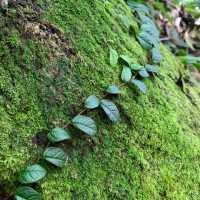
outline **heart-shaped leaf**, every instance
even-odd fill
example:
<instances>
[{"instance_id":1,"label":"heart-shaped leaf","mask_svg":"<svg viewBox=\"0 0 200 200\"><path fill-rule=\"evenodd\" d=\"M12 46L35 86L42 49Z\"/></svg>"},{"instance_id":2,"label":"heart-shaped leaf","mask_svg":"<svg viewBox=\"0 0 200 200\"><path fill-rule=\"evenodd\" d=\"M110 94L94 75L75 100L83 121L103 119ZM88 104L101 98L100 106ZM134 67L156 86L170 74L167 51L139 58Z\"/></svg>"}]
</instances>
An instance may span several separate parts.
<instances>
[{"instance_id":1,"label":"heart-shaped leaf","mask_svg":"<svg viewBox=\"0 0 200 200\"><path fill-rule=\"evenodd\" d=\"M52 142L59 142L64 140L68 140L72 138L71 137L69 131L62 128L57 128L59 127L55 128L48 134L48 139Z\"/></svg>"},{"instance_id":2,"label":"heart-shaped leaf","mask_svg":"<svg viewBox=\"0 0 200 200\"><path fill-rule=\"evenodd\" d=\"M25 184L34 183L40 180L44 177L45 177L46 173L47 173L45 169L41 166L37 164L30 166L25 169L21 171L18 178L19 182Z\"/></svg>"},{"instance_id":3,"label":"heart-shaped leaf","mask_svg":"<svg viewBox=\"0 0 200 200\"><path fill-rule=\"evenodd\" d=\"M100 104L102 108L105 112L108 117L111 121L116 122L119 120L120 116L119 111L115 104L111 101L106 99L102 99L104 100L101 100L101 104Z\"/></svg>"},{"instance_id":4,"label":"heart-shaped leaf","mask_svg":"<svg viewBox=\"0 0 200 200\"><path fill-rule=\"evenodd\" d=\"M130 68L133 70L137 71L143 68L143 66L139 64L131 64Z\"/></svg>"},{"instance_id":5,"label":"heart-shaped leaf","mask_svg":"<svg viewBox=\"0 0 200 200\"><path fill-rule=\"evenodd\" d=\"M34 188L23 186L25 187L21 187L17 188L15 197L16 199L17 200L42 200L42 195L33 189Z\"/></svg>"},{"instance_id":6,"label":"heart-shaped leaf","mask_svg":"<svg viewBox=\"0 0 200 200\"><path fill-rule=\"evenodd\" d=\"M99 98L94 95L92 95L88 97L85 101L85 107L89 109L93 109L98 107L100 105L100 101Z\"/></svg>"},{"instance_id":7,"label":"heart-shaped leaf","mask_svg":"<svg viewBox=\"0 0 200 200\"><path fill-rule=\"evenodd\" d=\"M129 56L125 55L121 55L120 58L120 59L122 62L123 63L129 66L131 65L132 61L132 60Z\"/></svg>"},{"instance_id":8,"label":"heart-shaped leaf","mask_svg":"<svg viewBox=\"0 0 200 200\"><path fill-rule=\"evenodd\" d=\"M124 68L123 66L122 75L121 73L121 78L123 82L129 82L132 76L132 73L130 68L125 66Z\"/></svg>"},{"instance_id":9,"label":"heart-shaped leaf","mask_svg":"<svg viewBox=\"0 0 200 200\"><path fill-rule=\"evenodd\" d=\"M147 91L147 88L145 84L141 81L136 79L131 79L131 83L137 87L139 90L140 88L140 91L144 93L145 95Z\"/></svg>"},{"instance_id":10,"label":"heart-shaped leaf","mask_svg":"<svg viewBox=\"0 0 200 200\"><path fill-rule=\"evenodd\" d=\"M95 123L94 120L89 117L81 115L76 116L75 118L73 118L72 122L74 126L82 131L87 134L91 136L92 136L97 132L97 128Z\"/></svg>"},{"instance_id":11,"label":"heart-shaped leaf","mask_svg":"<svg viewBox=\"0 0 200 200\"><path fill-rule=\"evenodd\" d=\"M115 94L120 94L121 92L118 86L114 85L111 85L111 87L110 85L106 91L107 93L117 95Z\"/></svg>"},{"instance_id":12,"label":"heart-shaped leaf","mask_svg":"<svg viewBox=\"0 0 200 200\"><path fill-rule=\"evenodd\" d=\"M54 165L58 167L63 167L65 164L67 160L67 156L63 150L59 148L53 147L49 147L44 151L43 155L44 159Z\"/></svg>"},{"instance_id":13,"label":"heart-shaped leaf","mask_svg":"<svg viewBox=\"0 0 200 200\"><path fill-rule=\"evenodd\" d=\"M145 68L141 68L143 69L139 70L139 72L138 72L141 77L145 78L149 77L149 75L146 69Z\"/></svg>"},{"instance_id":14,"label":"heart-shaped leaf","mask_svg":"<svg viewBox=\"0 0 200 200\"><path fill-rule=\"evenodd\" d=\"M146 70L151 73L159 73L159 68L157 66L146 64L148 65L145 65Z\"/></svg>"},{"instance_id":15,"label":"heart-shaped leaf","mask_svg":"<svg viewBox=\"0 0 200 200\"><path fill-rule=\"evenodd\" d=\"M117 65L119 56L118 55L117 51L111 48L110 49L110 65L115 66Z\"/></svg>"}]
</instances>

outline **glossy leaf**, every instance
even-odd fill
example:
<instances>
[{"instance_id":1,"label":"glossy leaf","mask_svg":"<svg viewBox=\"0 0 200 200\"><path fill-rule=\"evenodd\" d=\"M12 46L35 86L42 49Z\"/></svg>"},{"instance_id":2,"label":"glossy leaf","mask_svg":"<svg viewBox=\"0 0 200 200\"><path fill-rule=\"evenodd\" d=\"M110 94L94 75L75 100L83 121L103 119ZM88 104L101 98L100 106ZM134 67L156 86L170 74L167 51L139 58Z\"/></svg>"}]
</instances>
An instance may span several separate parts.
<instances>
[{"instance_id":1,"label":"glossy leaf","mask_svg":"<svg viewBox=\"0 0 200 200\"><path fill-rule=\"evenodd\" d=\"M131 83L136 86L139 90L145 94L146 94L147 90L147 88L145 84L141 81L136 79L131 79Z\"/></svg>"},{"instance_id":2,"label":"glossy leaf","mask_svg":"<svg viewBox=\"0 0 200 200\"><path fill-rule=\"evenodd\" d=\"M43 156L43 158L47 161L54 165L58 167L63 167L65 164L67 160L67 156L63 150L59 148L55 147L49 147L44 151Z\"/></svg>"},{"instance_id":3,"label":"glossy leaf","mask_svg":"<svg viewBox=\"0 0 200 200\"><path fill-rule=\"evenodd\" d=\"M121 73L121 78L123 82L129 82L132 76L132 73L130 68L125 66L124 68L123 66L122 75Z\"/></svg>"},{"instance_id":4,"label":"glossy leaf","mask_svg":"<svg viewBox=\"0 0 200 200\"><path fill-rule=\"evenodd\" d=\"M34 188L24 186L22 187L17 188L15 197L16 199L17 200L42 200L42 195L33 189Z\"/></svg>"},{"instance_id":5,"label":"glossy leaf","mask_svg":"<svg viewBox=\"0 0 200 200\"><path fill-rule=\"evenodd\" d=\"M116 66L118 62L118 58L119 58L117 51L111 48L110 49L110 65L112 66Z\"/></svg>"},{"instance_id":6,"label":"glossy leaf","mask_svg":"<svg viewBox=\"0 0 200 200\"><path fill-rule=\"evenodd\" d=\"M108 117L112 122L117 122L119 120L120 116L119 111L115 104L112 101L104 99L102 101L101 99L101 104L100 104L102 108Z\"/></svg>"},{"instance_id":7,"label":"glossy leaf","mask_svg":"<svg viewBox=\"0 0 200 200\"><path fill-rule=\"evenodd\" d=\"M139 70L139 72L138 72L141 77L145 78L149 77L149 75L146 69L145 68L141 68L143 69Z\"/></svg>"},{"instance_id":8,"label":"glossy leaf","mask_svg":"<svg viewBox=\"0 0 200 200\"><path fill-rule=\"evenodd\" d=\"M93 109L96 108L100 105L100 101L99 98L94 95L92 95L88 97L85 102L85 107L89 109Z\"/></svg>"},{"instance_id":9,"label":"glossy leaf","mask_svg":"<svg viewBox=\"0 0 200 200\"><path fill-rule=\"evenodd\" d=\"M25 169L21 171L18 178L19 182L25 184L34 183L40 180L44 177L45 177L46 173L47 173L45 169L41 166L37 164L30 166Z\"/></svg>"},{"instance_id":10,"label":"glossy leaf","mask_svg":"<svg viewBox=\"0 0 200 200\"><path fill-rule=\"evenodd\" d=\"M132 60L129 56L125 55L121 55L120 58L123 63L129 66L131 65L132 61Z\"/></svg>"},{"instance_id":11,"label":"glossy leaf","mask_svg":"<svg viewBox=\"0 0 200 200\"><path fill-rule=\"evenodd\" d=\"M48 134L48 139L52 142L58 142L71 139L71 137L69 131L62 128L57 128L59 127L55 128Z\"/></svg>"},{"instance_id":12,"label":"glossy leaf","mask_svg":"<svg viewBox=\"0 0 200 200\"><path fill-rule=\"evenodd\" d=\"M121 92L118 86L114 85L110 85L112 86L109 86L107 90L105 91L110 94L115 94L113 95L117 94L120 94Z\"/></svg>"},{"instance_id":13,"label":"glossy leaf","mask_svg":"<svg viewBox=\"0 0 200 200\"><path fill-rule=\"evenodd\" d=\"M137 71L143 68L143 66L139 64L131 64L130 68L133 70Z\"/></svg>"},{"instance_id":14,"label":"glossy leaf","mask_svg":"<svg viewBox=\"0 0 200 200\"><path fill-rule=\"evenodd\" d=\"M159 73L159 68L157 66L146 64L148 65L145 65L146 70L151 73Z\"/></svg>"},{"instance_id":15,"label":"glossy leaf","mask_svg":"<svg viewBox=\"0 0 200 200\"><path fill-rule=\"evenodd\" d=\"M91 136L92 136L97 132L97 128L95 123L94 120L89 117L81 115L76 116L75 118L73 118L72 122L74 126L82 131L87 134Z\"/></svg>"}]
</instances>

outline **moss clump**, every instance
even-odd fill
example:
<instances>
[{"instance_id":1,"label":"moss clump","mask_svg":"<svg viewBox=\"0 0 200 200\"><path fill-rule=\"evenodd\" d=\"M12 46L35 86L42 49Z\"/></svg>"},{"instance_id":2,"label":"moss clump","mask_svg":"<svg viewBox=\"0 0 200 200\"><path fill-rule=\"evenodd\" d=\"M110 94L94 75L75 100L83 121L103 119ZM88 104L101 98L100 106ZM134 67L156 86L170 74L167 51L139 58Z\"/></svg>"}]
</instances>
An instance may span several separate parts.
<instances>
[{"instance_id":1,"label":"moss clump","mask_svg":"<svg viewBox=\"0 0 200 200\"><path fill-rule=\"evenodd\" d=\"M116 101L121 112L121 120L119 124L113 125L98 115L93 116L98 125L99 131L96 137L92 140L78 138L76 132L71 146L75 149L71 152L69 163L63 170L50 170L50 174L42 181L39 188L43 193L45 199L136 199L144 200L177 199L199 199L200 169L199 165L200 145L200 126L199 122L200 114L200 104L199 89L194 84L183 67L163 46L161 50L164 58L160 67L161 75L150 81L145 81L149 89L148 95L141 95L126 86L123 93ZM70 57L65 54L57 56L49 43L45 43L35 36L25 39L22 35L25 29L20 30L11 25L12 31L4 29L1 35L1 60L0 65L1 75L0 88L2 92L0 109L1 113L1 145L0 180L4 183L15 183L15 173L32 161L35 156L33 152L33 146L36 152L41 150L30 142L36 133L50 128L56 125L61 126L79 111L81 99L90 94L101 95L103 90L109 85L120 83L121 66L111 67L108 59L109 47L115 48L119 53L129 55L137 62L143 64L148 62L146 53L135 40L134 36L130 36L120 19L119 14L127 15L131 19L131 14L123 0L112 0L108 2L93 0L56 0L50 7L43 19L63 30L65 37L70 40L77 55ZM62 72L59 76L55 76L56 69Z\"/></svg>"}]
</instances>

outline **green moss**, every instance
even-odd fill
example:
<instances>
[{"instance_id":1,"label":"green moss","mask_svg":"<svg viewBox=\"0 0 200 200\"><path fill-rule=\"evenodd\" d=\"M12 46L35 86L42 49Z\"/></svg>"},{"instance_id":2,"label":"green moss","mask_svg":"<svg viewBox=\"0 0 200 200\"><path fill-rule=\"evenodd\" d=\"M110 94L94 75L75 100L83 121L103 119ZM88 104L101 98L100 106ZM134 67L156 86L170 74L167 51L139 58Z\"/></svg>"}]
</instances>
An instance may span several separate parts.
<instances>
[{"instance_id":1,"label":"green moss","mask_svg":"<svg viewBox=\"0 0 200 200\"><path fill-rule=\"evenodd\" d=\"M162 46L163 61L160 67L161 74L157 78L145 81L149 88L148 95L142 95L133 89L124 87L123 94L115 100L121 112L121 120L119 124L113 125L103 118L101 112L93 115L98 125L98 134L92 141L78 136L74 132L73 149L69 162L65 168L61 170L51 169L49 175L43 180L38 188L43 192L45 199L56 199L60 200L71 199L135 199L144 200L177 199L199 199L200 169L199 165L200 145L199 135L200 131L199 119L200 107L199 89L188 82L183 82L184 89L177 83L181 76L185 77L187 75L181 63ZM84 1L80 0L56 0L50 7L44 18L63 30L65 35L71 42L76 51L76 56L70 58L54 56L55 52L45 43L37 38L24 39L21 34L24 30L18 30L12 26L12 31L5 29L1 33L0 55L1 59L0 66L1 73L0 84L1 97L0 102L0 127L1 131L0 142L0 180L12 189L15 182L15 174L22 168L33 161L36 153L41 149L35 147L31 142L35 134L57 125L61 126L77 113L81 107L81 99L91 94L102 95L104 90L109 84L120 84L121 66L111 67L109 63L109 47L115 48L120 54L127 54L137 62L143 64L148 62L147 55L136 41L133 35L131 36L123 25L118 14L125 14L131 19L132 15L122 0L112 0L108 2L89 0ZM57 69L63 72L56 78L54 73Z\"/></svg>"}]
</instances>

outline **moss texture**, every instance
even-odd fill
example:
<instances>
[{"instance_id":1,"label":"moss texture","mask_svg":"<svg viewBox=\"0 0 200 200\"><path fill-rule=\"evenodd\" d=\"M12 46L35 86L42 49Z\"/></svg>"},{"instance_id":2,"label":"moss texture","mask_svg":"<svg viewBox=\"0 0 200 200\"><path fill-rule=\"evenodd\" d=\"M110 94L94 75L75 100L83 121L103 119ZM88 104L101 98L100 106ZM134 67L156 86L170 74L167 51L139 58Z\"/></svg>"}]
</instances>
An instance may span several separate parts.
<instances>
[{"instance_id":1,"label":"moss texture","mask_svg":"<svg viewBox=\"0 0 200 200\"><path fill-rule=\"evenodd\" d=\"M33 144L32 140L37 133L45 133L53 127L65 124L82 108L81 101L90 94L102 95L106 87L111 84L120 84L120 74L122 66L110 67L109 62L109 47L115 48L120 54L129 55L135 62L143 64L148 63L148 58L147 54L136 41L134 36L129 34L120 19L119 14L126 14L134 24L136 22L123 0L100 1L96 0L54 0L41 20L37 20L37 24L27 19L16 25L12 23L16 18L15 8L11 9L6 16L1 17L0 50L0 111L0 131L0 185L7 191L14 191L16 184L16 175L19 170L32 163L41 148ZM121 112L121 122L114 125L110 123L103 117L101 112L86 113L93 116L98 125L98 133L93 140L86 138L75 131L73 141L69 144L65 144L66 151L70 153L69 164L62 170L51 169L47 177L36 186L44 195L44 199L66 200L71 199L119 199L158 200L162 199L173 200L196 200L200 199L200 95L200 90L181 63L162 46L163 60L160 67L161 74L157 78L145 81L149 88L148 95L143 95L132 89L125 87L122 95L115 100ZM24 6L22 10L32 14L30 7ZM57 27L56 31L52 34L53 27ZM63 37L68 39L61 43ZM43 1L39 1L41 5L45 5ZM44 26L46 31L39 26ZM43 37L45 33L49 37Z\"/></svg>"}]
</instances>

